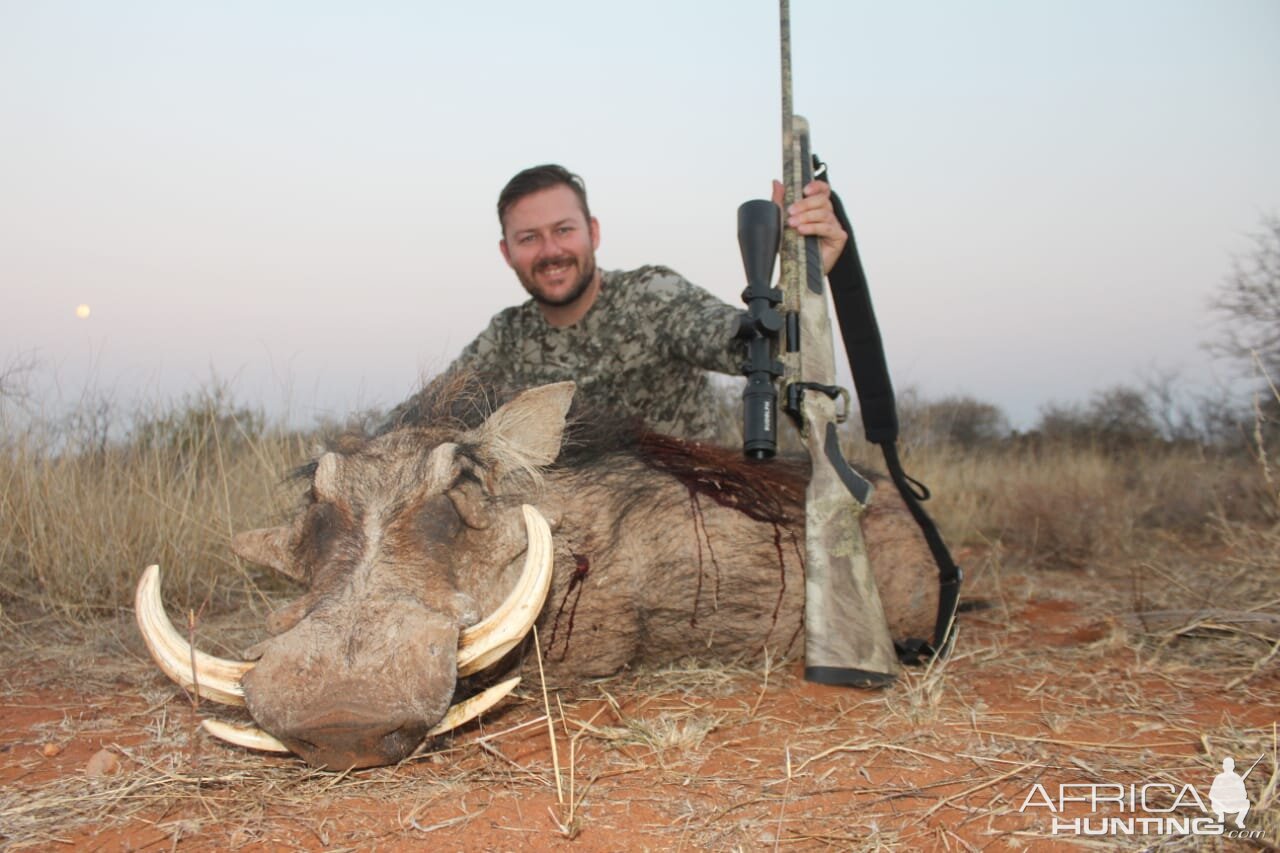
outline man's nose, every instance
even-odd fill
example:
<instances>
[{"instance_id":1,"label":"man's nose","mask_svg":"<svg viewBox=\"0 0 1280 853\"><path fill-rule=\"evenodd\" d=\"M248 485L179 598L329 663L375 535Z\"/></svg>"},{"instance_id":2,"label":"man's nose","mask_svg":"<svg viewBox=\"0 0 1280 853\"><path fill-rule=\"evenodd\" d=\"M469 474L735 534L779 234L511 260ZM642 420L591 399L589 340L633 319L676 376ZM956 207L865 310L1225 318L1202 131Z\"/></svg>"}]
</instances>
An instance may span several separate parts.
<instances>
[{"instance_id":1,"label":"man's nose","mask_svg":"<svg viewBox=\"0 0 1280 853\"><path fill-rule=\"evenodd\" d=\"M540 242L538 256L539 260L551 259L564 257L568 252L555 235L551 234Z\"/></svg>"}]
</instances>

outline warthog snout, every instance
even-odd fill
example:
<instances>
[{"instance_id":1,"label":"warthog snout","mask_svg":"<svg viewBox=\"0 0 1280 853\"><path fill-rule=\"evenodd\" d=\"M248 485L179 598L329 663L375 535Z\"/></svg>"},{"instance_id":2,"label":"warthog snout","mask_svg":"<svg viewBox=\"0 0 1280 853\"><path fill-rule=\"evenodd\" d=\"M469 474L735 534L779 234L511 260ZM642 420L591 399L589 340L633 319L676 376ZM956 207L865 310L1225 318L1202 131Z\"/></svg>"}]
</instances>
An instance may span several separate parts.
<instances>
[{"instance_id":1,"label":"warthog snout","mask_svg":"<svg viewBox=\"0 0 1280 853\"><path fill-rule=\"evenodd\" d=\"M448 710L457 678L458 625L455 619L410 601L398 601L379 608L365 620L332 620L312 615L282 635L262 644L262 656L242 680L246 704L255 721L311 764L337 770L394 763L406 757Z\"/></svg>"}]
</instances>

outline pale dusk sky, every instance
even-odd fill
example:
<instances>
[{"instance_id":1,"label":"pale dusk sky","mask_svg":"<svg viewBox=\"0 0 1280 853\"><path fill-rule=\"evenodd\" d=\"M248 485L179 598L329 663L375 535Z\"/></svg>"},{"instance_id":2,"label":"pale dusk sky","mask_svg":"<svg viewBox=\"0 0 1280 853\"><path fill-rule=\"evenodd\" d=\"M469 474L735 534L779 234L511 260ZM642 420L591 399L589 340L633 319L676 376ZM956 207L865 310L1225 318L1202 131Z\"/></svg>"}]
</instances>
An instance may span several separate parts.
<instances>
[{"instance_id":1,"label":"pale dusk sky","mask_svg":"<svg viewBox=\"0 0 1280 853\"><path fill-rule=\"evenodd\" d=\"M0 367L34 353L40 394L72 402L87 384L120 400L182 394L218 375L241 400L299 420L396 402L449 361L497 311L525 296L497 253L496 193L514 172L533 163L557 161L584 176L603 234L598 260L607 269L661 262L736 305L743 285L734 211L779 173L777 9L773 2L470 4L291 2L0 2L0 282ZM1133 0L1129 2L792 2L796 100L854 220L896 383L935 396L960 392L998 403L1023 426L1050 400L1070 401L1157 370L1181 369L1189 386L1207 386L1226 371L1204 365L1205 303L1264 216L1280 209L1280 10L1275 0Z\"/></svg>"}]
</instances>

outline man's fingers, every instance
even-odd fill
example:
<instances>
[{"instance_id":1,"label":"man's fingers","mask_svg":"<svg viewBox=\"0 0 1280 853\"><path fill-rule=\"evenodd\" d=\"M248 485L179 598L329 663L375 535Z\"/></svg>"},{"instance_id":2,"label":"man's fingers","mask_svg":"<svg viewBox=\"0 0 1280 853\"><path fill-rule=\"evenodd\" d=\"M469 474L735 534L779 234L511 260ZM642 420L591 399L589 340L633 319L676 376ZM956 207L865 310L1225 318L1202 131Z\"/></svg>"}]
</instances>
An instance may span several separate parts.
<instances>
[{"instance_id":1,"label":"man's fingers","mask_svg":"<svg viewBox=\"0 0 1280 853\"><path fill-rule=\"evenodd\" d=\"M788 209L788 215L792 217L802 217L811 222L814 217L828 218L835 222L834 210L831 202L829 193L819 193L800 200L792 204Z\"/></svg>"},{"instance_id":2,"label":"man's fingers","mask_svg":"<svg viewBox=\"0 0 1280 853\"><path fill-rule=\"evenodd\" d=\"M819 233L812 228L820 228L827 229L821 233L834 233L833 229L840 229L839 224L830 206L805 209L798 206L792 206L792 212L787 218L787 224L800 230L804 233Z\"/></svg>"},{"instance_id":3,"label":"man's fingers","mask_svg":"<svg viewBox=\"0 0 1280 853\"><path fill-rule=\"evenodd\" d=\"M831 237L844 236L844 232L838 222L829 219L807 220L794 217L788 220L788 224L801 234L807 236Z\"/></svg>"},{"instance_id":4,"label":"man's fingers","mask_svg":"<svg viewBox=\"0 0 1280 853\"><path fill-rule=\"evenodd\" d=\"M811 203L821 205L825 203L830 204L824 199L830 195L830 187L826 182L814 180L803 188L802 198L793 203L793 208L799 205L807 206ZM783 184L777 180L772 180L772 199L775 204L782 206L785 198L785 190Z\"/></svg>"},{"instance_id":5,"label":"man's fingers","mask_svg":"<svg viewBox=\"0 0 1280 853\"><path fill-rule=\"evenodd\" d=\"M784 197L785 194L783 185L779 180L774 180L772 183L772 200L774 204L780 207L783 205Z\"/></svg>"},{"instance_id":6,"label":"man's fingers","mask_svg":"<svg viewBox=\"0 0 1280 853\"><path fill-rule=\"evenodd\" d=\"M797 200L785 210L784 221L786 225L795 229L800 234L819 238L824 272L829 272L846 243L848 236L834 214L830 186L824 181L814 180L803 188L803 198ZM772 202L782 207L785 196L783 185L779 181L773 180Z\"/></svg>"},{"instance_id":7,"label":"man's fingers","mask_svg":"<svg viewBox=\"0 0 1280 853\"><path fill-rule=\"evenodd\" d=\"M805 186L802 193L806 198L818 195L829 196L831 192L830 186L826 181L814 180Z\"/></svg>"}]
</instances>

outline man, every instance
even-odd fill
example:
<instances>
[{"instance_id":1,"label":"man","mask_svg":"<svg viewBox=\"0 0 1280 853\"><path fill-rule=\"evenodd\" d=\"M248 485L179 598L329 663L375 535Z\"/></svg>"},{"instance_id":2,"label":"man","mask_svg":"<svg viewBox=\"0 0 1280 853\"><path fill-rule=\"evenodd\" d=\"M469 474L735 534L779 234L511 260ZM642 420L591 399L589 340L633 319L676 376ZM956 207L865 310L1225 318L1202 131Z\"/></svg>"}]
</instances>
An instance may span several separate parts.
<instances>
[{"instance_id":1,"label":"man","mask_svg":"<svg viewBox=\"0 0 1280 853\"><path fill-rule=\"evenodd\" d=\"M502 233L498 249L530 296L527 302L501 311L449 367L445 377L466 370L500 389L511 390L569 379L578 382L580 396L598 405L641 418L653 429L690 438L711 438L715 433L707 371L738 375L745 355L738 334L742 307L730 306L663 266L646 266L630 271L599 270L595 256L601 238L600 223L590 213L584 184L578 176L555 164L526 168L511 179L499 196L497 211ZM787 223L803 234L819 237L825 273L833 266L848 238L833 212L828 185L815 180L787 212ZM415 417L422 393L394 409L382 430ZM774 181L773 199L781 206L782 185Z\"/></svg>"}]
</instances>

